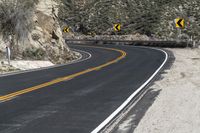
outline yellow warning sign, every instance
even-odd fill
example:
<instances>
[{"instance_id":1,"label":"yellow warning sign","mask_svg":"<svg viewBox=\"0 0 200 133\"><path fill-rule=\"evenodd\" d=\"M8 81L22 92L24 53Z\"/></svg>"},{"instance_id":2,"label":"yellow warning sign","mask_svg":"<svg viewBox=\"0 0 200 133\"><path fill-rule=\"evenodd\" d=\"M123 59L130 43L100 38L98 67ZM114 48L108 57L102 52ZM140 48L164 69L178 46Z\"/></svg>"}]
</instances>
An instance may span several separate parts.
<instances>
[{"instance_id":1,"label":"yellow warning sign","mask_svg":"<svg viewBox=\"0 0 200 133\"><path fill-rule=\"evenodd\" d=\"M66 32L64 33L70 32L70 28L69 27L65 27L63 30L63 32Z\"/></svg>"},{"instance_id":2,"label":"yellow warning sign","mask_svg":"<svg viewBox=\"0 0 200 133\"><path fill-rule=\"evenodd\" d=\"M115 24L114 27L115 32L116 31L120 31L121 29L121 24Z\"/></svg>"},{"instance_id":3,"label":"yellow warning sign","mask_svg":"<svg viewBox=\"0 0 200 133\"><path fill-rule=\"evenodd\" d=\"M177 29L178 28L184 28L185 26L185 20L182 18L177 18L175 21Z\"/></svg>"}]
</instances>

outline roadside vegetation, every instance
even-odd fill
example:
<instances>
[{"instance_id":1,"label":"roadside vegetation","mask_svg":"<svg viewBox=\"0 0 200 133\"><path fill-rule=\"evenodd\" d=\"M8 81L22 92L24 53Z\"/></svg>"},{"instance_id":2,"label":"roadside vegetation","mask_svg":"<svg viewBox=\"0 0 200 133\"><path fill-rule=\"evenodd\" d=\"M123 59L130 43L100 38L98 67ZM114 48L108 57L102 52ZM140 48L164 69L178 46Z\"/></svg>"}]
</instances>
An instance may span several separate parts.
<instances>
[{"instance_id":1,"label":"roadside vegetation","mask_svg":"<svg viewBox=\"0 0 200 133\"><path fill-rule=\"evenodd\" d=\"M12 56L15 57L18 53L18 51L19 47L18 42L22 42L25 41L25 38L28 38L28 33L33 27L33 22L31 21L33 16L33 11L35 4L39 1L37 0L28 1L20 0L1 0L0 5L0 34L2 35L2 39L6 42L9 38L10 35L12 37L11 42L11 46L10 47L12 51Z\"/></svg>"},{"instance_id":2,"label":"roadside vegetation","mask_svg":"<svg viewBox=\"0 0 200 133\"><path fill-rule=\"evenodd\" d=\"M200 36L200 22L199 18L200 14L200 1L198 0L142 0L115 0L117 1L109 0L79 0L75 1L69 0L63 0L63 5L60 9L60 17L66 25L70 26L74 34L79 34L90 35L89 33L93 32L99 35L122 35L139 34L146 35L150 37L164 39L164 40L179 39L183 39L187 40L190 39L199 40ZM185 29L183 30L179 30L175 27L174 20L179 17L184 18L186 22ZM117 33L113 31L113 24L120 23L122 24L122 30Z\"/></svg>"}]
</instances>

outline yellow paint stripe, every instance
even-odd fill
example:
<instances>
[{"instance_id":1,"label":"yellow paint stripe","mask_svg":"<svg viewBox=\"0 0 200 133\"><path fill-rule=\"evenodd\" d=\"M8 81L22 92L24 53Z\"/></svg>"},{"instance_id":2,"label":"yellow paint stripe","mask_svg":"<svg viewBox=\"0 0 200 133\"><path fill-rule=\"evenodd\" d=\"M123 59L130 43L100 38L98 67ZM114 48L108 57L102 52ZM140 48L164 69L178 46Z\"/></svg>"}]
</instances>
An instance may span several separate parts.
<instances>
[{"instance_id":1,"label":"yellow paint stripe","mask_svg":"<svg viewBox=\"0 0 200 133\"><path fill-rule=\"evenodd\" d=\"M114 63L115 63L120 60L126 56L126 52L123 51L118 49L111 48L107 48L92 46L92 47L104 49L114 51L116 51L122 54L117 58L113 60L99 66L91 68L85 70L74 74L59 78L56 79L42 84L38 85L28 88L18 91L2 96L0 96L0 101L7 101L14 98L14 97L37 90L48 86L53 85L57 83L72 79L81 75L97 70L101 69L110 65Z\"/></svg>"}]
</instances>

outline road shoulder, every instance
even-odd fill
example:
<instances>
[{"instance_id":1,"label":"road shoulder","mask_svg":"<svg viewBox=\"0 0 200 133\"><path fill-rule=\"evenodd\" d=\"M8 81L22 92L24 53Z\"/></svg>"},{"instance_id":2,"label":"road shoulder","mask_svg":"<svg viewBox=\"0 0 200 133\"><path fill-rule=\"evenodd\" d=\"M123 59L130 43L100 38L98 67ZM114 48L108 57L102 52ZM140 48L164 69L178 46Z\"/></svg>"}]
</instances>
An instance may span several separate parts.
<instances>
[{"instance_id":1,"label":"road shoulder","mask_svg":"<svg viewBox=\"0 0 200 133\"><path fill-rule=\"evenodd\" d=\"M2 77L12 75L24 73L29 72L41 70L57 67L61 66L75 63L80 62L86 60L91 57L90 53L86 52L81 50L73 49L73 53L79 58L77 58L73 60L66 61L66 63L64 64L54 64L50 61L46 60L15 60L11 61L11 62L10 66L6 60L0 60L1 61L0 68L0 77ZM88 57L83 56L83 55L87 55Z\"/></svg>"},{"instance_id":2,"label":"road shoulder","mask_svg":"<svg viewBox=\"0 0 200 133\"><path fill-rule=\"evenodd\" d=\"M200 66L200 49L191 49L166 49L172 51L176 59L174 63L170 69L164 71L160 79L151 86L149 88L142 99L129 111L128 115L121 120L119 124L115 129L114 132L118 132L129 133L133 132L136 133L142 133L146 132L151 133L175 133L179 132L183 133L194 132L200 132L200 103L199 105L200 97Z\"/></svg>"}]
</instances>

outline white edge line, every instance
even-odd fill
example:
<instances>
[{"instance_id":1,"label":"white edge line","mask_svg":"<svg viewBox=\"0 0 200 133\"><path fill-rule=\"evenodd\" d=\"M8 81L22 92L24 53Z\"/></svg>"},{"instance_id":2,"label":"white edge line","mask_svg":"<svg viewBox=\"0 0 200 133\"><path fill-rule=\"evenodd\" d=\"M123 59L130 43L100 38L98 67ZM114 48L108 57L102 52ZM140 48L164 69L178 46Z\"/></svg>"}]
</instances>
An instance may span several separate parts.
<instances>
[{"instance_id":1,"label":"white edge line","mask_svg":"<svg viewBox=\"0 0 200 133\"><path fill-rule=\"evenodd\" d=\"M84 59L80 59L82 58L82 54L81 57L73 61L69 62L65 64L53 65L54 66L44 67L38 68L26 70L21 70L13 72L2 74L1 73L0 77L5 77L14 75L28 73L29 72L33 72L41 70L47 70L45 69L55 68L63 66L77 63L88 60L89 59L93 56L88 52L82 50L74 49L76 51L82 52L87 54L90 55L86 58Z\"/></svg>"},{"instance_id":2,"label":"white edge line","mask_svg":"<svg viewBox=\"0 0 200 133\"><path fill-rule=\"evenodd\" d=\"M90 133L98 133L105 127L125 108L132 100L148 83L152 80L163 67L167 61L168 59L168 55L164 50L153 48L149 48L152 49L156 50L161 51L164 53L165 53L166 56L164 61L161 66L157 69L151 77L141 86L130 96L129 95L128 99L126 99L124 103L120 106L108 117L97 127Z\"/></svg>"}]
</instances>

